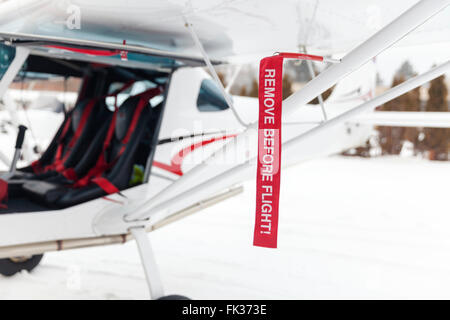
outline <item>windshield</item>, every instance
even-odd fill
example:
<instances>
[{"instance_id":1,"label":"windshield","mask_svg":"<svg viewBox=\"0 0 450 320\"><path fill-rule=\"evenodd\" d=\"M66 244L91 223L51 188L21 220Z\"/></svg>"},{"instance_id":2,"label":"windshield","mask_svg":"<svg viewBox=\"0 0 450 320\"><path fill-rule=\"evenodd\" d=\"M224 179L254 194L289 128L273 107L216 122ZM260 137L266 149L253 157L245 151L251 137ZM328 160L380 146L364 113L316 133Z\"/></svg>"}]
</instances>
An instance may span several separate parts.
<instances>
[{"instance_id":1,"label":"windshield","mask_svg":"<svg viewBox=\"0 0 450 320\"><path fill-rule=\"evenodd\" d=\"M2 79L8 68L12 62L15 56L15 48L0 43L0 80Z\"/></svg>"}]
</instances>

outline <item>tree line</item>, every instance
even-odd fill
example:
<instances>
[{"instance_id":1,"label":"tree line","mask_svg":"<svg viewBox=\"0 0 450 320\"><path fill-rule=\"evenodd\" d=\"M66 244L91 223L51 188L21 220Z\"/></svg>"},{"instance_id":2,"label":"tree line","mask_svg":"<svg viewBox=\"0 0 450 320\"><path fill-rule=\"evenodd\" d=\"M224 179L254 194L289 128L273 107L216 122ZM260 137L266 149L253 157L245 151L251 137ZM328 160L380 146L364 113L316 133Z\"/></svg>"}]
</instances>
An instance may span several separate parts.
<instances>
[{"instance_id":1,"label":"tree line","mask_svg":"<svg viewBox=\"0 0 450 320\"><path fill-rule=\"evenodd\" d=\"M414 155L420 155L428 158L432 160L440 160L445 161L449 160L450 144L450 128L391 127L393 126L377 126L378 137L368 140L365 145L343 153L345 155L353 155L365 157L369 157L375 154L390 155L399 155L407 141L412 145ZM428 98L425 102L421 98L421 87L417 88L377 108L377 110L383 111L420 112L449 112L448 91L444 75L433 80L427 86ZM283 98L287 97L293 93L292 86L293 82L303 82L308 80L309 75L305 68L305 64L300 65L296 64L284 69L294 71L290 73L285 72L283 76ZM392 81L391 88L401 83L416 75L411 64L406 60L397 71ZM244 85L234 89L231 93L244 96L258 97L258 83L256 77L253 77L251 83L248 87ZM322 94L325 101L331 93L333 88L331 88ZM309 102L312 104L318 104L317 98ZM379 76L377 74L377 84L380 84ZM380 152L372 152L376 147ZM220 78L225 82L222 73Z\"/></svg>"},{"instance_id":2,"label":"tree line","mask_svg":"<svg viewBox=\"0 0 450 320\"><path fill-rule=\"evenodd\" d=\"M411 142L414 154L428 157L431 160L438 160L445 161L449 160L450 142L450 128L444 128L397 127L384 126L376 127L378 134L378 145L381 150L381 155L396 155L400 154L405 142ZM377 108L377 110L384 111L399 111L406 112L410 111L421 112L449 112L448 91L444 75L431 81L428 85L428 98L425 102L421 100L420 91L420 87L413 90ZM400 68L395 75L392 82L391 88L407 80L415 75L410 64L406 61ZM357 151L357 155L367 156L370 149L374 147L370 142L364 147Z\"/></svg>"}]
</instances>

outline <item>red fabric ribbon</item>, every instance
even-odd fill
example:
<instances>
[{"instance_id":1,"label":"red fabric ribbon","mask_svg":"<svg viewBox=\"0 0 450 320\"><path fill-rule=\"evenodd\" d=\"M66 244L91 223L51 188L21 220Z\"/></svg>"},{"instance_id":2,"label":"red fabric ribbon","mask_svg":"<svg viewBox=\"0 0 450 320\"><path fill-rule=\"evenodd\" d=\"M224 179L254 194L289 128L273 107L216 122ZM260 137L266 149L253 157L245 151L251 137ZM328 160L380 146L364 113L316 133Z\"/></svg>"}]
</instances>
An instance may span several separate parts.
<instances>
[{"instance_id":1,"label":"red fabric ribbon","mask_svg":"<svg viewBox=\"0 0 450 320\"><path fill-rule=\"evenodd\" d=\"M270 248L277 248L278 220L281 166L281 150L282 142L281 138L282 116L282 85L283 59L294 59L320 61L325 61L325 57L301 53L280 52L273 56L262 59L260 63L259 84L259 119L258 142L257 182L256 203L256 211L254 235L253 245Z\"/></svg>"},{"instance_id":2,"label":"red fabric ribbon","mask_svg":"<svg viewBox=\"0 0 450 320\"><path fill-rule=\"evenodd\" d=\"M280 186L281 160L281 140L282 106L282 86L283 56L278 55L265 58L260 62L259 87L259 117L258 140L258 153L257 176L256 209L254 236L253 244L260 247L277 248L278 215Z\"/></svg>"}]
</instances>

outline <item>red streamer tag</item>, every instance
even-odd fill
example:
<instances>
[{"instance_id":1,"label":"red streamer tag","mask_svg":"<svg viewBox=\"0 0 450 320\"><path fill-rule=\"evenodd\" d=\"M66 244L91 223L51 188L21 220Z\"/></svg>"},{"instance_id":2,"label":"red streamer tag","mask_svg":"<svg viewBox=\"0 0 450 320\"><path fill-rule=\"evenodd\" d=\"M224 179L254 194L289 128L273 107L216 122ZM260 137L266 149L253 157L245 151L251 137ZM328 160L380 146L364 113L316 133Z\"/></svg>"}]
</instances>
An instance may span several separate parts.
<instances>
[{"instance_id":1,"label":"red streamer tag","mask_svg":"<svg viewBox=\"0 0 450 320\"><path fill-rule=\"evenodd\" d=\"M265 58L260 63L259 86L259 113L258 146L257 181L256 200L256 212L253 246L272 248L277 248L278 215L280 184L281 162L281 134L282 112L282 85L283 57L279 55Z\"/></svg>"}]
</instances>

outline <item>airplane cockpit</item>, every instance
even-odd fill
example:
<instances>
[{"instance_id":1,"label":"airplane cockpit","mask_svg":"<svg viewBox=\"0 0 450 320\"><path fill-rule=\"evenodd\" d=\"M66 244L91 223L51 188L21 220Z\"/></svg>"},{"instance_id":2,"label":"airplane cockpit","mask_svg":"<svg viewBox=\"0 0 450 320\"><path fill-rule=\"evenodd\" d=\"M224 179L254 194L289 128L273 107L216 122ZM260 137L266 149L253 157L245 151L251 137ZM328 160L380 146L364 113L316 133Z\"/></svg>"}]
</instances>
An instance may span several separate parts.
<instances>
[{"instance_id":1,"label":"airplane cockpit","mask_svg":"<svg viewBox=\"0 0 450 320\"><path fill-rule=\"evenodd\" d=\"M82 78L82 84L73 108L65 112L64 120L46 149L31 165L14 170L7 181L8 185L8 194L0 213L44 211L69 207L78 204L141 184L148 179L149 169L155 152L164 104L164 94L169 77L168 73L150 70L135 69L76 61L67 61L55 58L30 55L17 78L21 81L27 81L27 75L77 77Z\"/></svg>"}]
</instances>

